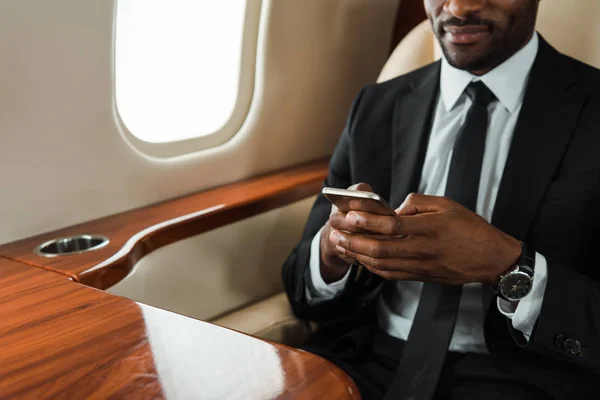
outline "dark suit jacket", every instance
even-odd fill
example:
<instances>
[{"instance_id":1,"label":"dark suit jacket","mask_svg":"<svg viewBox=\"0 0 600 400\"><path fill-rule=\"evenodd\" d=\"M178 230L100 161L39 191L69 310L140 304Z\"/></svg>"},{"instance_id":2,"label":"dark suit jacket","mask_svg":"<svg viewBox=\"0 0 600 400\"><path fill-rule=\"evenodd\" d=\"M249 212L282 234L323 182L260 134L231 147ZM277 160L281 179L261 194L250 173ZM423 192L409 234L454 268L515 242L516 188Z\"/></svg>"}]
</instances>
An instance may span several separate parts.
<instances>
[{"instance_id":1,"label":"dark suit jacket","mask_svg":"<svg viewBox=\"0 0 600 400\"><path fill-rule=\"evenodd\" d=\"M600 362L600 255L596 246L600 246L600 71L559 53L542 39L532 70L493 213L492 224L543 254L548 262L548 281L541 311L529 343L513 330L511 321L500 314L494 302L486 309L485 333L487 348L498 363L559 399L589 398L596 391ZM399 206L408 194L417 190L439 87L440 63L438 62L387 82L365 86L352 104L346 125L331 159L326 186L345 188L357 182L367 182L394 207ZM298 317L331 325L351 325L374 319L374 300L380 292L383 280L367 272L351 277L348 287L334 299L317 305L309 305L305 297L311 240L328 219L331 204L320 195L314 205L301 240L283 266L284 285L293 309ZM584 349L580 354L571 354L577 341Z\"/></svg>"}]
</instances>

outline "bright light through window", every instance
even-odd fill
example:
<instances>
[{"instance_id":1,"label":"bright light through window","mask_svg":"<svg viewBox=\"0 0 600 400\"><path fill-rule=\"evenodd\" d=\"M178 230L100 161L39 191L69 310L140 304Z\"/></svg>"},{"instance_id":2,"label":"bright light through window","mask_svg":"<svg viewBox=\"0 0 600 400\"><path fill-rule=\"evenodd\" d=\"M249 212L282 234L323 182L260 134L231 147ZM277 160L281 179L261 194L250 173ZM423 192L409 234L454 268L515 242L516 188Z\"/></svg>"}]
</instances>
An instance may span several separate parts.
<instances>
[{"instance_id":1,"label":"bright light through window","mask_svg":"<svg viewBox=\"0 0 600 400\"><path fill-rule=\"evenodd\" d=\"M236 104L240 72L244 20L246 9L246 0L118 0L116 18L116 50L115 58L116 102L122 120L130 132L140 139L149 142L168 142L208 135L217 131L227 123Z\"/></svg>"}]
</instances>

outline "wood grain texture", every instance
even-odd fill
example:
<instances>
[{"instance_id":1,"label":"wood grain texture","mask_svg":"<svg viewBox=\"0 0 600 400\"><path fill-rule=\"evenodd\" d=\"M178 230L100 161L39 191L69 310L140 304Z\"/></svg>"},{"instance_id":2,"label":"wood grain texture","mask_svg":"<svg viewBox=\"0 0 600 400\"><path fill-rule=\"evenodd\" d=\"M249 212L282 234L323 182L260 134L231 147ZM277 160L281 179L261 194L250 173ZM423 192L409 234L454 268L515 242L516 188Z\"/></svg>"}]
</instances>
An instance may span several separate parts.
<instances>
[{"instance_id":1,"label":"wood grain texture","mask_svg":"<svg viewBox=\"0 0 600 400\"><path fill-rule=\"evenodd\" d=\"M0 398L64 398L108 398L112 396L120 397L133 391L148 398L160 397L162 393L161 386L156 379L156 371L148 349L138 306L133 302L76 284L63 275L41 270L37 268L0 261L0 364Z\"/></svg>"},{"instance_id":2,"label":"wood grain texture","mask_svg":"<svg viewBox=\"0 0 600 400\"><path fill-rule=\"evenodd\" d=\"M163 246L303 199L318 193L327 174L328 160L321 160L264 176L104 218L0 246L0 256L34 266L62 273L81 283L101 289L105 289L122 280L142 257ZM107 246L86 253L49 258L37 255L33 251L35 247L51 239L82 234L93 234L107 236L111 240Z\"/></svg>"},{"instance_id":3,"label":"wood grain texture","mask_svg":"<svg viewBox=\"0 0 600 400\"><path fill-rule=\"evenodd\" d=\"M163 310L136 303L74 282L64 275L0 259L0 382L0 398L23 399L74 399L97 398L157 399L168 398L232 399L297 398L358 399L359 395L352 381L334 365L312 354L267 342L239 333Z\"/></svg>"}]
</instances>

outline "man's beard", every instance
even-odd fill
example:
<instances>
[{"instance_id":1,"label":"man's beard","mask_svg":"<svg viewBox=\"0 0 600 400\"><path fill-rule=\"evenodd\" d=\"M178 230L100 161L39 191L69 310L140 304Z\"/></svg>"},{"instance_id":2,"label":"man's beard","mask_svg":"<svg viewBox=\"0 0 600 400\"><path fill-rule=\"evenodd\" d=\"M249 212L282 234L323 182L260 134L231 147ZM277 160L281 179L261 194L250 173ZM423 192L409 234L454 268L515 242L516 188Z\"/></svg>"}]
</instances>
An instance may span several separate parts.
<instances>
[{"instance_id":1,"label":"man's beard","mask_svg":"<svg viewBox=\"0 0 600 400\"><path fill-rule=\"evenodd\" d=\"M537 1L529 2L527 8L516 14L518 16L507 22L507 29L502 30L501 26L490 20L484 20L472 15L463 20L452 18L434 25L434 31L445 57L449 64L458 69L473 71L483 71L492 69L509 58L524 46L534 31L537 11ZM485 50L475 54L468 49L468 45L461 51L454 51L447 47L442 39L446 33L444 27L449 26L468 26L484 26L488 28L491 39L491 43Z\"/></svg>"}]
</instances>

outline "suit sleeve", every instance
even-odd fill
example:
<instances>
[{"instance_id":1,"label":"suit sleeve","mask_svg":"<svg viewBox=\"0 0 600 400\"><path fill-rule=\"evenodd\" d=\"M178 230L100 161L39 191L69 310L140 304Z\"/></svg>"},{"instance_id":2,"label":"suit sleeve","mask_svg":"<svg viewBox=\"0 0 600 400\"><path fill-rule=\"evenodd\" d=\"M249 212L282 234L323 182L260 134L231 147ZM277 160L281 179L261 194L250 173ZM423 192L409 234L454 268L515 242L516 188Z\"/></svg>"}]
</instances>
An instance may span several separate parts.
<instances>
[{"instance_id":1,"label":"suit sleeve","mask_svg":"<svg viewBox=\"0 0 600 400\"><path fill-rule=\"evenodd\" d=\"M600 374L600 284L588 276L580 273L558 261L547 258L547 280L545 292L539 316L529 341L525 340L520 332L509 326L513 338L518 345L524 349L543 354Z\"/></svg>"},{"instance_id":2,"label":"suit sleeve","mask_svg":"<svg viewBox=\"0 0 600 400\"><path fill-rule=\"evenodd\" d=\"M283 281L285 290L294 313L300 318L319 322L327 320L342 318L356 311L358 302L362 302L360 293L365 287L366 274L357 276L357 268L352 268L345 289L332 298L318 303L310 302L307 296L307 289L311 290L310 267L310 255L311 243L316 234L328 220L331 210L331 204L323 195L319 194L312 208L301 239L283 265ZM354 117L358 108L365 89L363 88L354 101L347 118L345 127L333 153L330 162L328 175L323 186L345 188L353 184L350 163L350 144Z\"/></svg>"}]
</instances>

